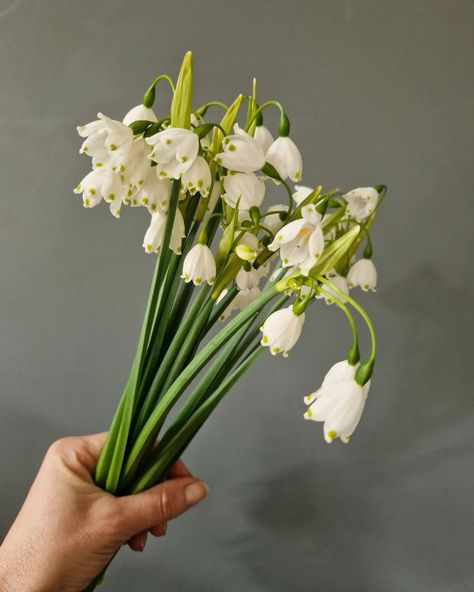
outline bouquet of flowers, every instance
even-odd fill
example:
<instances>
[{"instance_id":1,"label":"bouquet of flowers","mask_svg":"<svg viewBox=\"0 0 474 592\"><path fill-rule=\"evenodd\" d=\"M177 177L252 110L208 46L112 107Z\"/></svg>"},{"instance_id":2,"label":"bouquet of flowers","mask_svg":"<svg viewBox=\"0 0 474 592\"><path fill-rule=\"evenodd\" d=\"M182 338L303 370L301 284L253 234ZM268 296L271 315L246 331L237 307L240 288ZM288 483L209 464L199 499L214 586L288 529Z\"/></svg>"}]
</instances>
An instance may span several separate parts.
<instances>
[{"instance_id":1,"label":"bouquet of flowers","mask_svg":"<svg viewBox=\"0 0 474 592\"><path fill-rule=\"evenodd\" d=\"M348 442L362 416L376 357L376 337L369 316L348 292L354 287L375 291L377 275L372 259L371 227L387 189L382 185L354 189L348 192L296 185L293 189L288 182L301 183L303 167L300 152L290 136L290 121L282 105L274 100L258 103L255 82L251 96L239 95L230 106L216 100L192 108L192 53L186 53L176 82L165 73L157 77L144 95L143 103L130 110L120 122L100 113L97 120L77 128L84 140L80 152L91 157L92 170L75 189L88 209L104 201L117 219L125 206L147 208L151 221L142 241L145 252L156 257L156 267L134 360L95 472L95 484L116 495L139 492L165 479L170 469L231 387L267 348L272 355L286 357L301 335L307 309L318 301L336 305L348 319L353 338L345 358L330 368L319 389L304 398L306 419L323 422L326 442L339 439ZM165 82L173 92L170 111L154 112L153 106L158 85ZM371 351L361 361L355 313L367 325L371 338ZM277 184L285 202L265 209L264 200L267 185ZM279 110L278 139L262 124L266 109ZM221 110L219 121L207 114Z\"/></svg>"}]
</instances>

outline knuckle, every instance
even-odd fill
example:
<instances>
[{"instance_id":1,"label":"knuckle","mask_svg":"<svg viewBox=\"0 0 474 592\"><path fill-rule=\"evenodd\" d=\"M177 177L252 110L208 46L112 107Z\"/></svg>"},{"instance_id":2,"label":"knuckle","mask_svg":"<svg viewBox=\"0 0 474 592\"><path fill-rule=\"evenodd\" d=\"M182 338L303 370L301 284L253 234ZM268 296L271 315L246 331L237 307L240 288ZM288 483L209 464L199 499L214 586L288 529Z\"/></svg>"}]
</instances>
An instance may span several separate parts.
<instances>
[{"instance_id":1,"label":"knuckle","mask_svg":"<svg viewBox=\"0 0 474 592\"><path fill-rule=\"evenodd\" d=\"M174 516L174 508L175 504L173 498L170 493L166 487L161 487L158 495L156 498L156 514L162 521L166 521Z\"/></svg>"}]
</instances>

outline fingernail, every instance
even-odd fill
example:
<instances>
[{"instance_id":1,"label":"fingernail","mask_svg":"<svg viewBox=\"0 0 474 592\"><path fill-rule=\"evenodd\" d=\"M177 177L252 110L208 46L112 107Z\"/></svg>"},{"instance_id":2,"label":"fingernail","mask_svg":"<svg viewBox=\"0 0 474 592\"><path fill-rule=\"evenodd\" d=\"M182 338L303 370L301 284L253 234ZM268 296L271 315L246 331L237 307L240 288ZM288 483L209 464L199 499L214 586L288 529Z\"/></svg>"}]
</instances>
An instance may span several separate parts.
<instances>
[{"instance_id":1,"label":"fingernail","mask_svg":"<svg viewBox=\"0 0 474 592\"><path fill-rule=\"evenodd\" d=\"M198 481L191 484L186 488L185 492L185 496L186 502L188 506L192 506L196 504L204 498L205 498L208 492L208 487L203 481Z\"/></svg>"},{"instance_id":2,"label":"fingernail","mask_svg":"<svg viewBox=\"0 0 474 592\"><path fill-rule=\"evenodd\" d=\"M147 533L142 533L140 537L139 546L139 550L141 553L144 549L146 544L147 538Z\"/></svg>"}]
</instances>

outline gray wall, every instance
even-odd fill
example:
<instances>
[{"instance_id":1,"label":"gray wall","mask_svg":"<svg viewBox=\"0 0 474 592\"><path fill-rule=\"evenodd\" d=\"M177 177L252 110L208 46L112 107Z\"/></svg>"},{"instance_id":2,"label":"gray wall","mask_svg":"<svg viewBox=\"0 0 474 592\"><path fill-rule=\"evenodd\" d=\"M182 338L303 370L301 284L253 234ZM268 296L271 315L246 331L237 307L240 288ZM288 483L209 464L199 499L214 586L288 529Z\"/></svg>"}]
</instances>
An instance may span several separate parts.
<instances>
[{"instance_id":1,"label":"gray wall","mask_svg":"<svg viewBox=\"0 0 474 592\"><path fill-rule=\"evenodd\" d=\"M142 253L141 240L147 220L144 212L129 212L117 223L103 207L88 212L70 191L87 170L88 160L79 156L75 125L91 120L99 109L117 118L138 101L143 90L157 72L175 72L185 49L195 52L196 103L209 97L229 100L256 76L261 97L279 97L292 117L292 134L305 156L305 182L346 188L373 183L387 183L391 189L374 233L381 286L376 296L361 296L378 328L380 355L365 416L350 446L324 444L319 425L302 420L301 396L316 386L327 367L345 353L348 329L337 311L319 304L311 314L302 340L286 362L265 356L231 393L185 457L191 468L212 486L207 502L172 525L165 540L151 542L142 557L123 551L110 573L105 590L246 591L462 592L474 589L473 459L474 407L472 393L472 255L474 99L474 2L466 0L303 0L114 1L0 0L0 379L0 533L4 533L14 516L48 444L61 435L105 429L125 379L143 309L153 261Z\"/></svg>"}]
</instances>

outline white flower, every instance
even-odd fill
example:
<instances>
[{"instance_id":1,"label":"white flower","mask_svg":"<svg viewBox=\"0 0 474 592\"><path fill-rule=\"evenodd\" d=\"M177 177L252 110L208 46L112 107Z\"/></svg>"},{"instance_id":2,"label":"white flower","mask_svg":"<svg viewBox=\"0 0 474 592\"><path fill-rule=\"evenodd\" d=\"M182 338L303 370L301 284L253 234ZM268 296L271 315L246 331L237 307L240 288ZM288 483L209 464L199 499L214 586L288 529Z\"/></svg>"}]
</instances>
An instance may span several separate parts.
<instances>
[{"instance_id":1,"label":"white flower","mask_svg":"<svg viewBox=\"0 0 474 592\"><path fill-rule=\"evenodd\" d=\"M288 212L288 205L281 204L277 204L270 207L267 211L269 214L262 218L262 224L267 228L274 234L284 225L284 221L281 220L280 216L280 212ZM274 212L276 213L269 213Z\"/></svg>"},{"instance_id":2,"label":"white flower","mask_svg":"<svg viewBox=\"0 0 474 592\"><path fill-rule=\"evenodd\" d=\"M142 187L137 196L137 198L141 204L147 207L149 212L152 214L157 211L164 213L167 211L171 190L171 181L168 179L158 179L156 173L156 167L150 167L149 173L144 182Z\"/></svg>"},{"instance_id":3,"label":"white flower","mask_svg":"<svg viewBox=\"0 0 474 592\"><path fill-rule=\"evenodd\" d=\"M170 178L179 179L192 165L198 154L199 148L199 138L195 133L189 130L180 128L169 128L146 139L147 143L153 146L153 150L151 154L151 159L157 162L157 173L160 178Z\"/></svg>"},{"instance_id":4,"label":"white flower","mask_svg":"<svg viewBox=\"0 0 474 592\"><path fill-rule=\"evenodd\" d=\"M244 173L250 173L261 169L265 163L265 157L264 153L256 141L236 124L234 127L234 135L227 136L222 143L225 152L219 153L215 156L215 160L227 169Z\"/></svg>"},{"instance_id":5,"label":"white flower","mask_svg":"<svg viewBox=\"0 0 474 592\"><path fill-rule=\"evenodd\" d=\"M132 123L136 121L147 121L156 122L157 118L153 110L154 109L149 108L142 104L141 104L134 107L130 110L126 114L123 119L123 123L128 126Z\"/></svg>"},{"instance_id":6,"label":"white flower","mask_svg":"<svg viewBox=\"0 0 474 592\"><path fill-rule=\"evenodd\" d=\"M84 207L94 207L100 203L102 199L102 187L104 180L106 171L102 169L94 170L87 174L77 186L74 190L75 194L83 193L83 201Z\"/></svg>"},{"instance_id":7,"label":"white flower","mask_svg":"<svg viewBox=\"0 0 474 592\"><path fill-rule=\"evenodd\" d=\"M295 185L295 190L296 190L292 195L295 202L298 205L304 201L313 191L313 188L305 186L299 185Z\"/></svg>"},{"instance_id":8,"label":"white flower","mask_svg":"<svg viewBox=\"0 0 474 592\"><path fill-rule=\"evenodd\" d=\"M189 169L182 175L182 185L193 195L199 191L202 196L207 197L210 190L212 178L209 166L206 160L202 156L197 156Z\"/></svg>"},{"instance_id":9,"label":"white flower","mask_svg":"<svg viewBox=\"0 0 474 592\"><path fill-rule=\"evenodd\" d=\"M289 351L296 343L301 333L305 318L305 312L297 316L293 311L293 306L276 311L267 317L261 328L263 335L261 340L261 344L270 348L270 352L274 355L282 352L284 357L287 357Z\"/></svg>"},{"instance_id":10,"label":"white flower","mask_svg":"<svg viewBox=\"0 0 474 592\"><path fill-rule=\"evenodd\" d=\"M157 212L151 215L151 223L144 237L143 246L147 253L157 252L160 250L163 240L166 225L167 215ZM181 212L177 208L170 240L170 249L174 251L177 255L181 253L181 247L182 239L185 235L184 229L185 231L184 221Z\"/></svg>"},{"instance_id":11,"label":"white flower","mask_svg":"<svg viewBox=\"0 0 474 592\"><path fill-rule=\"evenodd\" d=\"M324 284L322 289L326 292L323 294L326 304L333 304L335 300L344 302L345 301L344 297L335 290L332 289L331 286ZM346 278L338 274L330 275L329 281L337 288L346 295L349 295L349 286Z\"/></svg>"},{"instance_id":12,"label":"white flower","mask_svg":"<svg viewBox=\"0 0 474 592\"><path fill-rule=\"evenodd\" d=\"M335 438L340 437L342 441L347 443L359 423L365 404L370 385L370 381L361 387L355 380L355 374L359 365L351 366L346 360L336 364L329 370L319 390L305 398L305 403L311 405L304 415L305 419L324 422L324 437L328 443L332 442Z\"/></svg>"},{"instance_id":13,"label":"white flower","mask_svg":"<svg viewBox=\"0 0 474 592\"><path fill-rule=\"evenodd\" d=\"M344 197L348 203L347 208L347 213L358 221L361 221L369 216L375 209L378 199L378 193L376 189L372 187L360 187L352 190L345 194Z\"/></svg>"},{"instance_id":14,"label":"white flower","mask_svg":"<svg viewBox=\"0 0 474 592\"><path fill-rule=\"evenodd\" d=\"M300 153L294 142L288 137L281 136L275 140L266 153L266 161L275 167L280 176L284 180L289 178L295 182L300 181L302 174L302 158Z\"/></svg>"},{"instance_id":15,"label":"white flower","mask_svg":"<svg viewBox=\"0 0 474 592\"><path fill-rule=\"evenodd\" d=\"M216 266L213 254L207 245L201 244L196 244L189 252L184 259L182 275L181 276L185 281L187 283L191 281L197 286L203 284L201 283L206 282L210 285L214 284L216 275Z\"/></svg>"},{"instance_id":16,"label":"white flower","mask_svg":"<svg viewBox=\"0 0 474 592\"><path fill-rule=\"evenodd\" d=\"M221 196L222 190L222 182L216 180L213 184L207 206L207 211L211 213L213 212L216 205Z\"/></svg>"},{"instance_id":17,"label":"white flower","mask_svg":"<svg viewBox=\"0 0 474 592\"><path fill-rule=\"evenodd\" d=\"M237 207L237 201L239 209L248 210L254 206L259 207L263 200L265 192L265 183L261 178L252 173L233 173L223 177L223 183L224 191L223 198L225 202L233 208Z\"/></svg>"},{"instance_id":18,"label":"white flower","mask_svg":"<svg viewBox=\"0 0 474 592\"><path fill-rule=\"evenodd\" d=\"M321 254L324 248L324 237L319 223L321 218L320 214L316 210L314 203L302 208L302 215L303 217L284 226L278 231L273 241L267 246L270 250L275 251L279 248L283 267L298 265L303 273L307 275L310 269L315 265Z\"/></svg>"},{"instance_id":19,"label":"white flower","mask_svg":"<svg viewBox=\"0 0 474 592\"><path fill-rule=\"evenodd\" d=\"M351 266L347 276L348 285L351 288L359 285L364 291L376 291L377 287L377 272L374 264L371 259L362 258Z\"/></svg>"},{"instance_id":20,"label":"white flower","mask_svg":"<svg viewBox=\"0 0 474 592\"><path fill-rule=\"evenodd\" d=\"M110 118L101 113L98 113L98 118L103 121L106 131L106 138L105 145L109 152L114 152L127 146L127 144L131 143L133 139L133 132L128 126L121 122Z\"/></svg>"},{"instance_id":21,"label":"white flower","mask_svg":"<svg viewBox=\"0 0 474 592\"><path fill-rule=\"evenodd\" d=\"M260 268L258 270L252 267L249 271L246 271L243 266L236 275L235 282L240 290L248 290L254 288L258 286L262 275Z\"/></svg>"},{"instance_id":22,"label":"white flower","mask_svg":"<svg viewBox=\"0 0 474 592\"><path fill-rule=\"evenodd\" d=\"M254 137L253 135L255 141L261 149L264 155L266 154L269 148L274 141L273 137L269 130L263 125L255 127Z\"/></svg>"},{"instance_id":23,"label":"white flower","mask_svg":"<svg viewBox=\"0 0 474 592\"><path fill-rule=\"evenodd\" d=\"M220 319L224 320L230 316L234 310L242 310L257 298L261 294L260 289L256 286L246 289L241 289L227 307L221 315ZM228 292L225 289L218 300L219 300Z\"/></svg>"}]
</instances>

